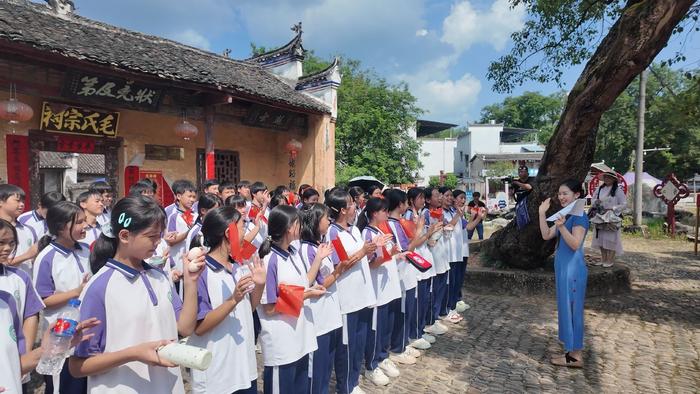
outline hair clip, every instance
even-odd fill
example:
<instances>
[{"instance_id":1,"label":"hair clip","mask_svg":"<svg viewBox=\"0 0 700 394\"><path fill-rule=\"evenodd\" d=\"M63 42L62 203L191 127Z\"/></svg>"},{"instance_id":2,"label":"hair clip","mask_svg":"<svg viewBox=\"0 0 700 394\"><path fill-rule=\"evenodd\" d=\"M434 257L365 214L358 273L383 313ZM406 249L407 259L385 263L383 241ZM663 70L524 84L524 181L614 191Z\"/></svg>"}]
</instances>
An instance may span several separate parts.
<instances>
[{"instance_id":1,"label":"hair clip","mask_svg":"<svg viewBox=\"0 0 700 394\"><path fill-rule=\"evenodd\" d=\"M122 224L123 228L127 229L132 220L131 218L126 216L125 212L123 212L119 215L118 220L118 224Z\"/></svg>"},{"instance_id":2,"label":"hair clip","mask_svg":"<svg viewBox=\"0 0 700 394\"><path fill-rule=\"evenodd\" d=\"M338 209L334 207L330 206L329 208L334 211L338 213L340 213L339 209Z\"/></svg>"}]
</instances>

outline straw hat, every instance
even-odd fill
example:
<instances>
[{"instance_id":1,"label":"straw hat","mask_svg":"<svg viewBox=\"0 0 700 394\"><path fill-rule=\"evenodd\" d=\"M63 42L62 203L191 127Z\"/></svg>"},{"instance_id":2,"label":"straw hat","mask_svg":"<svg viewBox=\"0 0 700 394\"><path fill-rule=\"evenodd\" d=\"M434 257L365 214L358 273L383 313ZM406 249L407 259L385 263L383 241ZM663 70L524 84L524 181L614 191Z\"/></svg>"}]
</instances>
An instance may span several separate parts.
<instances>
[{"instance_id":1,"label":"straw hat","mask_svg":"<svg viewBox=\"0 0 700 394\"><path fill-rule=\"evenodd\" d=\"M606 176L610 177L616 180L618 179L617 174L613 171L606 171L602 173L603 178L605 176Z\"/></svg>"}]
</instances>

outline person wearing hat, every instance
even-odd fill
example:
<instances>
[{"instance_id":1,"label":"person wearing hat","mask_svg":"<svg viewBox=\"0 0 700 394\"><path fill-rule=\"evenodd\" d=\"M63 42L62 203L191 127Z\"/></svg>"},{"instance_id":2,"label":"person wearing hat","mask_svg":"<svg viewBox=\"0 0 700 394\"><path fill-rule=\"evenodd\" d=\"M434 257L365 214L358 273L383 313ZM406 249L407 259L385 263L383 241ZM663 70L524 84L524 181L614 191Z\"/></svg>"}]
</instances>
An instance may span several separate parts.
<instances>
[{"instance_id":1,"label":"person wearing hat","mask_svg":"<svg viewBox=\"0 0 700 394\"><path fill-rule=\"evenodd\" d=\"M613 171L608 171L603 173L602 178L602 182L598 187L593 194L592 206L597 207L597 214L605 216L606 212L611 211L614 215L619 216L621 212L626 206L626 197L624 191L619 187L617 174ZM621 228L619 227L615 230L608 228L596 228L594 236L592 240L592 248L600 248L601 252L602 262L593 264L608 268L612 266L616 256L623 254L623 249L621 239Z\"/></svg>"},{"instance_id":2,"label":"person wearing hat","mask_svg":"<svg viewBox=\"0 0 700 394\"><path fill-rule=\"evenodd\" d=\"M532 187L533 177L529 177L529 171L528 166L522 165L518 168L518 178L512 181L512 191L516 201L516 204L522 200L532 191Z\"/></svg>"}]
</instances>

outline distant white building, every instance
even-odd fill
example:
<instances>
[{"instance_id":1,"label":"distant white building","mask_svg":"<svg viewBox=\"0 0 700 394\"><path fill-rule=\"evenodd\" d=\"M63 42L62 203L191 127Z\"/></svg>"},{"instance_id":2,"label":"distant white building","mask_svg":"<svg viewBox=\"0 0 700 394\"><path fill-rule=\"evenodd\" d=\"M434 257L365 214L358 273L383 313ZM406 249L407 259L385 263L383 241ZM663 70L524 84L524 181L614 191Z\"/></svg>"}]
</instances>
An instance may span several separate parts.
<instances>
[{"instance_id":1,"label":"distant white building","mask_svg":"<svg viewBox=\"0 0 700 394\"><path fill-rule=\"evenodd\" d=\"M457 144L457 138L431 138L430 135L458 126L454 124L423 120L418 120L415 129L411 131L412 137L418 139L422 144L421 152L419 154L419 160L423 167L419 170L415 181L418 186L428 186L431 176L439 176L442 170L443 174L455 173L454 167L455 159L454 157Z\"/></svg>"}]
</instances>

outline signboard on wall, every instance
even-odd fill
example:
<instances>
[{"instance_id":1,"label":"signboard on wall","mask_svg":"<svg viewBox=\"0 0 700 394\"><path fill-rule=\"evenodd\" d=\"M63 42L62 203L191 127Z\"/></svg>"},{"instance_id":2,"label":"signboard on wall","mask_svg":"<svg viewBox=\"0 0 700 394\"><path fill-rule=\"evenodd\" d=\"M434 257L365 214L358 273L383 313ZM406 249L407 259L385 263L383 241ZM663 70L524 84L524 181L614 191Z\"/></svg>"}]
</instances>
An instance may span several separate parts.
<instances>
[{"instance_id":1,"label":"signboard on wall","mask_svg":"<svg viewBox=\"0 0 700 394\"><path fill-rule=\"evenodd\" d=\"M71 105L43 102L40 123L40 129L46 131L77 134L86 136L105 137L116 138L119 119L119 112L105 112Z\"/></svg>"},{"instance_id":2,"label":"signboard on wall","mask_svg":"<svg viewBox=\"0 0 700 394\"><path fill-rule=\"evenodd\" d=\"M244 124L256 127L277 129L282 130L288 130L292 120L293 114L289 112L273 108L260 105L253 105L248 112L247 116L243 120Z\"/></svg>"},{"instance_id":3,"label":"signboard on wall","mask_svg":"<svg viewBox=\"0 0 700 394\"><path fill-rule=\"evenodd\" d=\"M156 112L164 94L164 89L159 88L130 80L109 76L99 75L88 73L71 72L67 74L63 88L63 96L74 99L117 106L127 108Z\"/></svg>"}]
</instances>

